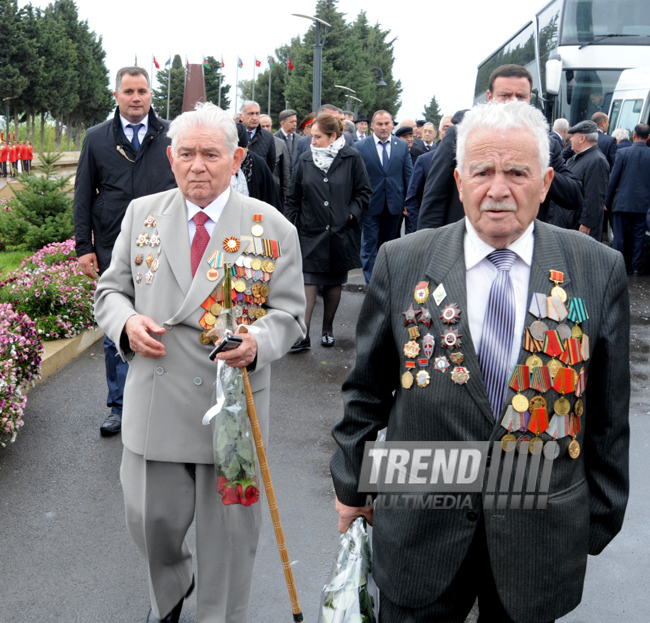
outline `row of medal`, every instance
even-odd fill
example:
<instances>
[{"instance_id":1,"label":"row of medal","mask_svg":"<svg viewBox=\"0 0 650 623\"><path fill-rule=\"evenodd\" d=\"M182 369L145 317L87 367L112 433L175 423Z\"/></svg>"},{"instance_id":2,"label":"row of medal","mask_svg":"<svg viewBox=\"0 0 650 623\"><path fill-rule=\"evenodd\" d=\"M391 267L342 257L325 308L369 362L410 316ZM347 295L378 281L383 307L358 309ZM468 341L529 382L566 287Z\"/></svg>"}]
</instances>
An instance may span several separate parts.
<instances>
[{"instance_id":1,"label":"row of medal","mask_svg":"<svg viewBox=\"0 0 650 623\"><path fill-rule=\"evenodd\" d=\"M464 359L463 353L456 350L462 345L462 336L451 326L457 323L460 318L461 311L456 304L449 304L443 308L440 318L448 327L441 337L441 346L446 350L450 351L449 358L443 355L431 360L435 346L435 337L429 333L421 336L419 324L424 325L428 330L432 321L432 314L424 305L429 297L428 282L420 281L414 289L414 298L420 309L414 309L412 303L406 311L402 312L404 319L404 324L408 331L409 339L405 345L403 351L407 359L405 363L406 370L402 375L401 381L403 389L410 389L415 384L419 387L423 388L428 386L431 378L428 369L431 363L432 370L445 374L453 363L454 367L450 374L451 380L458 385L467 383L470 376L469 370L461 365ZM432 297L438 307L446 297L444 287L441 283L433 293ZM421 337L422 346L417 340Z\"/></svg>"},{"instance_id":2,"label":"row of medal","mask_svg":"<svg viewBox=\"0 0 650 623\"><path fill-rule=\"evenodd\" d=\"M217 327L219 320L225 309L231 310L235 324L251 324L266 315L265 304L270 291L269 283L275 270L275 261L282 256L280 242L262 238L264 231L262 224L263 214L254 214L253 219L254 223L251 229L252 236L229 236L223 242L223 250L215 250L207 260L209 267L206 274L209 281L219 281L223 268L224 280L212 292L202 304L204 312L199 322L203 330L199 337L202 344L211 344L218 335ZM243 253L232 263L228 261L228 253L237 253L243 245ZM226 301L226 291L230 295Z\"/></svg>"},{"instance_id":3,"label":"row of medal","mask_svg":"<svg viewBox=\"0 0 650 623\"><path fill-rule=\"evenodd\" d=\"M583 364L579 372L572 367L588 360L590 355L589 337L583 333L579 325L589 318L583 301L579 298L572 298L567 309L567 294L560 285L564 279L563 272L551 270L550 280L555 283L550 296L540 293L533 293L528 311L537 319L524 329L523 349L531 353L524 365L516 364L509 379L509 387L516 392L500 423L507 433L502 439L503 450L507 451L527 445L530 454L539 454L544 449L545 456L552 459L559 455L560 447L556 440L571 437L568 449L569 457L576 459L580 453L580 445L576 438L581 429L581 418L584 413L584 405L581 397L586 389L586 372ZM552 409L543 395L553 389L560 396L553 401ZM539 392L529 400L522 392L529 389ZM546 318L558 323L553 330L547 325ZM552 440L544 445L541 434L547 434ZM575 323L571 329L564 322L567 318ZM546 355L550 358L545 365L540 354ZM568 398L575 396L573 404ZM518 438L514 432L523 433Z\"/></svg>"},{"instance_id":4,"label":"row of medal","mask_svg":"<svg viewBox=\"0 0 650 623\"><path fill-rule=\"evenodd\" d=\"M137 235L135 242L136 246L143 249L143 252L137 254L134 261L135 265L139 268L144 262L149 270L144 274L137 269L134 278L136 284L141 284L152 285L155 274L159 267L159 257L161 253L161 239L156 229L157 225L153 215L149 215L144 222L144 227L148 230L153 228L155 232L144 232ZM147 254L145 259L144 251L144 247L149 247L153 250ZM156 251L156 256L154 257L153 251Z\"/></svg>"}]
</instances>

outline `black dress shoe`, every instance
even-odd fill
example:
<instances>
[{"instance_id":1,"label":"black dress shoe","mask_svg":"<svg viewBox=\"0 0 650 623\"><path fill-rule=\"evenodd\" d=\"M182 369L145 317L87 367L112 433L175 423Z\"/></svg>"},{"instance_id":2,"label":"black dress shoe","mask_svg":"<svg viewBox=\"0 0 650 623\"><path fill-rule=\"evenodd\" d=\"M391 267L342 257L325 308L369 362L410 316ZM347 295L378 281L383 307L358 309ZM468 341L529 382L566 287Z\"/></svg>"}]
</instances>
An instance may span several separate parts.
<instances>
[{"instance_id":1,"label":"black dress shoe","mask_svg":"<svg viewBox=\"0 0 650 623\"><path fill-rule=\"evenodd\" d=\"M335 339L332 333L324 333L321 338L321 345L324 347L333 347L335 344Z\"/></svg>"},{"instance_id":2,"label":"black dress shoe","mask_svg":"<svg viewBox=\"0 0 650 623\"><path fill-rule=\"evenodd\" d=\"M122 416L118 414L111 413L104 421L100 428L100 432L102 436L112 436L118 434L121 430L121 424Z\"/></svg>"},{"instance_id":3,"label":"black dress shoe","mask_svg":"<svg viewBox=\"0 0 650 623\"><path fill-rule=\"evenodd\" d=\"M304 350L310 349L311 345L310 338L308 335L307 337L301 340L295 342L290 348L290 352L298 352Z\"/></svg>"},{"instance_id":4,"label":"black dress shoe","mask_svg":"<svg viewBox=\"0 0 650 623\"><path fill-rule=\"evenodd\" d=\"M194 577L192 577L192 581L190 586L184 597L179 601L169 614L162 619L158 619L153 613L152 609L149 611L146 623L178 623L184 601L184 599L190 596L194 589L195 585Z\"/></svg>"}]
</instances>

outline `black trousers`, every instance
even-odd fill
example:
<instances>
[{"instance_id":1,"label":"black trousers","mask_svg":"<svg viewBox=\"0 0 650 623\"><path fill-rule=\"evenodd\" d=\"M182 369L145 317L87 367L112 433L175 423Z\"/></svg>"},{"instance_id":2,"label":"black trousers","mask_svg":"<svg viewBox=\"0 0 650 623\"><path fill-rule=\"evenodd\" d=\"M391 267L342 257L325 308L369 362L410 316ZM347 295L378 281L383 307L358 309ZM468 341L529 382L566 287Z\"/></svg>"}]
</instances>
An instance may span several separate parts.
<instances>
[{"instance_id":1,"label":"black trousers","mask_svg":"<svg viewBox=\"0 0 650 623\"><path fill-rule=\"evenodd\" d=\"M441 597L433 603L423 608L409 608L393 603L381 593L379 619L379 623L464 623L478 597L479 615L478 623L514 623L505 610L498 595L489 560L484 523L482 517L475 536L467 556L449 587ZM539 623L554 623L552 622L540 621Z\"/></svg>"}]
</instances>

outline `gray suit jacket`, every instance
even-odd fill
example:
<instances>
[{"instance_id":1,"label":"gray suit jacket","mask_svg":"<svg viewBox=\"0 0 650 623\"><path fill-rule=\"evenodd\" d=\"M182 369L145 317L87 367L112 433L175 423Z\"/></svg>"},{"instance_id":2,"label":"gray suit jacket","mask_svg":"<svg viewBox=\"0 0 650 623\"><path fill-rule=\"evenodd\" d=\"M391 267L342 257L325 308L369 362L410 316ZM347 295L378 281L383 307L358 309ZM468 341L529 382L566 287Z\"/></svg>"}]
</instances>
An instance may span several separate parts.
<instances>
[{"instance_id":1,"label":"gray suit jacket","mask_svg":"<svg viewBox=\"0 0 650 623\"><path fill-rule=\"evenodd\" d=\"M568 297L582 297L590 318L580 325L591 340L591 358L586 362L587 384L583 398L585 410L578 439L582 452L576 460L569 458L567 448L570 438L560 439L560 455L553 463L546 510L484 510L482 494L472 496L473 514L465 508L419 510L376 507L374 518L374 573L377 583L391 601L404 606L423 607L439 598L455 576L474 538L478 516L483 515L491 564L500 598L512 619L522 623L557 619L580 602L588 553L598 554L621 528L628 494L629 312L625 266L621 255L577 232L563 230L537 221L528 294L550 292L549 270L563 271ZM344 418L332 432L338 445L330 467L338 498L349 506L365 506L366 495L356 491L365 442L374 440L378 431L387 425L387 441L500 441L506 431L493 419L467 319L466 273L463 249L465 222L461 222L438 229L419 232L381 246L357 330L357 363L343 386ZM448 295L439 308L430 297L425 304L433 317L430 329L420 324L420 332L434 335L437 343L432 358L446 353L439 344L445 326L439 316L444 305L456 302L462 314L456 328L462 337L461 351L471 378L464 386L452 383L449 372L442 374L430 367L431 383L425 388L404 389L399 382L407 361L402 349L410 338L402 314L414 301L414 288L422 279L429 282L430 293L442 282ZM558 394L552 390L545 395L551 411ZM518 363L524 363L529 353L522 350ZM510 389L505 402L509 404L515 392ZM528 315L525 326L535 319ZM526 390L529 399L536 392Z\"/></svg>"},{"instance_id":2,"label":"gray suit jacket","mask_svg":"<svg viewBox=\"0 0 650 623\"><path fill-rule=\"evenodd\" d=\"M282 254L275 262L276 268L269 283L270 291L265 307L267 314L249 327L257 340L258 354L250 379L253 392L264 390L270 383L270 363L285 354L293 342L304 334L304 310L305 306L300 248L295 228L271 206L232 191L193 279L191 273L190 249L186 204L181 192L177 189L133 201L127 210L113 254L111 266L100 279L95 298L95 310L98 323L118 346L124 359L131 359L125 389L122 434L124 444L131 451L149 460L208 464L213 462L211 427L200 423L204 414L214 403L216 365L207 358L212 346L200 344L202 304L223 279L224 270L220 268L220 280L210 282L206 275L208 267L207 260L215 250L222 250L224 238L249 236L254 214L263 213L264 238L280 242ZM132 354L123 328L128 318L135 314L146 314L168 330L159 338L166 346L166 356L156 359L148 359ZM147 264L135 265L136 255L156 254L160 249L159 266L150 285L135 280L136 273L147 273ZM136 240L140 233L152 234L157 230L161 241L158 247L137 247ZM242 254L243 244L237 253L226 253L226 261L232 263ZM153 215L157 227L148 229L143 224L149 215Z\"/></svg>"}]
</instances>

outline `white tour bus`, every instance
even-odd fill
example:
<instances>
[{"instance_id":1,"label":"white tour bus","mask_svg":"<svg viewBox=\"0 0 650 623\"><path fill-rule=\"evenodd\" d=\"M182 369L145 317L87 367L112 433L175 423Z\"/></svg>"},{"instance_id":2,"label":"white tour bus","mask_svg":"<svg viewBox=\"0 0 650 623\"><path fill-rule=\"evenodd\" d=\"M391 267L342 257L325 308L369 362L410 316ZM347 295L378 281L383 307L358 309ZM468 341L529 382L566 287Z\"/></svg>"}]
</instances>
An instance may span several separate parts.
<instances>
[{"instance_id":1,"label":"white tour bus","mask_svg":"<svg viewBox=\"0 0 650 623\"><path fill-rule=\"evenodd\" d=\"M485 101L489 76L496 67L508 63L523 65L533 74L533 103L543 110L550 122L558 118L566 118L571 126L588 118L596 111L611 113L611 131L617 127L628 127L630 120L648 122L647 94L650 88L650 70L640 71L630 78L627 69L650 67L650 0L551 0L519 31L479 65L475 91L474 103ZM626 104L626 97L613 98L622 77L622 84L634 82L634 103ZM646 97L639 95L644 89Z\"/></svg>"}]
</instances>

